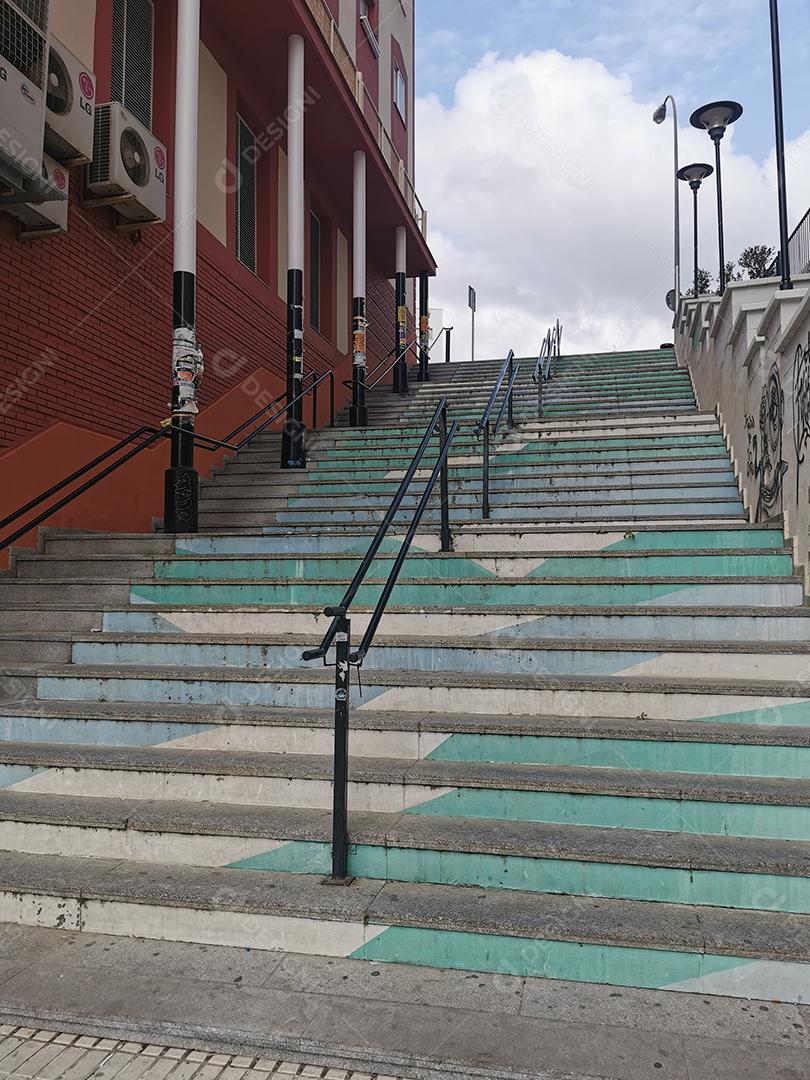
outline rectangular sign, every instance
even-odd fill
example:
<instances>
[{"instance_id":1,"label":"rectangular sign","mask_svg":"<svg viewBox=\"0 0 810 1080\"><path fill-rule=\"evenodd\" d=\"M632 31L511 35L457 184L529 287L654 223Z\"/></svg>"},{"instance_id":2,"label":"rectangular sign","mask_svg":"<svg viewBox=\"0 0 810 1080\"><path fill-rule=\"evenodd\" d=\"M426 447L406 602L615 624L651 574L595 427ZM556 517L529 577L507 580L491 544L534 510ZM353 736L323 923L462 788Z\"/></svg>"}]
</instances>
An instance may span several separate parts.
<instances>
[{"instance_id":1,"label":"rectangular sign","mask_svg":"<svg viewBox=\"0 0 810 1080\"><path fill-rule=\"evenodd\" d=\"M476 290L471 286L469 286L468 303L470 308L474 313L476 310Z\"/></svg>"}]
</instances>

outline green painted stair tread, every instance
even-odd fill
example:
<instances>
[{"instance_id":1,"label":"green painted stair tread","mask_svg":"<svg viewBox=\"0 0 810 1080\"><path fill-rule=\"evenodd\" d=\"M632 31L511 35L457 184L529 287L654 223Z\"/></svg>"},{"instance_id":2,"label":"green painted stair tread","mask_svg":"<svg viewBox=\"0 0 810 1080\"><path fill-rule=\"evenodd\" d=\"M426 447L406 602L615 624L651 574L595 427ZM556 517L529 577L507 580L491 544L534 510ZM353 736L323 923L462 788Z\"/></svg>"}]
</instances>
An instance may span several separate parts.
<instances>
[{"instance_id":1,"label":"green painted stair tread","mask_svg":"<svg viewBox=\"0 0 810 1080\"><path fill-rule=\"evenodd\" d=\"M709 743L760 746L806 747L810 744L810 711L805 704L793 704L780 709L781 723L766 721L759 710L686 720L586 716L478 714L468 712L436 713L356 709L352 718L352 731L407 732L431 734L512 737L565 737L573 739L626 739L642 741ZM0 717L115 721L121 724L139 722L205 725L213 729L230 726L320 729L332 730L335 712L331 709L234 705L223 711L220 706L163 702L101 702L74 700L42 699L33 701L0 703Z\"/></svg>"},{"instance_id":2,"label":"green painted stair tread","mask_svg":"<svg viewBox=\"0 0 810 1080\"><path fill-rule=\"evenodd\" d=\"M803 878L810 878L810 842L724 837L516 821L512 822L361 812L351 814L351 838L354 845L432 852L449 852L635 866ZM331 840L331 814L323 809L247 806L236 804L150 800L134 803L125 799L0 791L0 821L68 827L279 840L289 844L328 844Z\"/></svg>"},{"instance_id":3,"label":"green painted stair tread","mask_svg":"<svg viewBox=\"0 0 810 1080\"><path fill-rule=\"evenodd\" d=\"M777 778L712 776L678 773L657 773L587 767L504 763L424 760L420 761L353 757L350 763L351 784L411 786L460 789L460 794L473 792L586 794L631 800L675 800L682 803L792 809L807 834L799 839L810 840L810 782ZM276 754L248 751L161 747L118 747L0 742L0 765L47 769L86 769L144 773L277 778L306 781L332 781L332 758L318 755ZM457 792L414 808L419 814L432 805L440 817ZM469 816L488 817L483 812Z\"/></svg>"},{"instance_id":4,"label":"green painted stair tread","mask_svg":"<svg viewBox=\"0 0 810 1080\"><path fill-rule=\"evenodd\" d=\"M501 689L506 688L548 690L594 690L609 693L697 694L740 696L810 699L810 683L796 680L696 680L653 677L572 675L562 676L509 675L464 673L369 670L363 673L363 685L435 686L451 689L461 687ZM256 682L257 672L214 667L184 668L180 673L166 667L134 665L121 672L111 673L109 667L88 665L7 664L0 667L0 674L11 676L35 675L40 678L121 680L173 678L182 681ZM306 670L287 670L265 669L263 681L285 683L331 683L335 677L330 669L316 667Z\"/></svg>"},{"instance_id":5,"label":"green painted stair tread","mask_svg":"<svg viewBox=\"0 0 810 1080\"><path fill-rule=\"evenodd\" d=\"M461 948L471 971L493 963L491 948L506 942L544 941L672 953L727 958L729 968L747 958L806 963L810 958L808 917L798 915L787 921L778 913L719 910L689 906L475 889L452 886L377 882L359 879L346 889L327 888L319 879L302 875L186 867L7 853L0 867L0 890L7 893L155 907L309 919L365 925L371 932L359 955L393 960L391 953L380 955L376 949L390 950L393 943L374 936L375 928L464 935L465 941L421 942L428 952L409 948L410 962L442 965L439 958L447 948ZM492 939L490 948L480 952L484 937ZM682 972L672 964L673 983ZM639 965L647 958L643 954L635 958Z\"/></svg>"}]
</instances>

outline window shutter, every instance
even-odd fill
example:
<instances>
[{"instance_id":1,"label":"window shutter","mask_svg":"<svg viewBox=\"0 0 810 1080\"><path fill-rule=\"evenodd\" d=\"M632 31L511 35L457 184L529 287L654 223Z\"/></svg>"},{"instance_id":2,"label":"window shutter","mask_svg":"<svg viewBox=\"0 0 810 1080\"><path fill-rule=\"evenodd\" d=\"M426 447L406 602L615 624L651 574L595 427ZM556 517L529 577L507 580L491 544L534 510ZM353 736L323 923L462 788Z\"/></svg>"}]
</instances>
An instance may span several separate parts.
<instances>
[{"instance_id":1,"label":"window shutter","mask_svg":"<svg viewBox=\"0 0 810 1080\"><path fill-rule=\"evenodd\" d=\"M256 172L256 144L254 134L241 117L237 117L237 165L239 181L236 196L236 253L238 260L256 274L257 262L256 194L257 189Z\"/></svg>"},{"instance_id":2,"label":"window shutter","mask_svg":"<svg viewBox=\"0 0 810 1080\"><path fill-rule=\"evenodd\" d=\"M154 17L152 0L113 0L112 71L112 98L120 103L148 128L151 128L153 85L153 45Z\"/></svg>"}]
</instances>

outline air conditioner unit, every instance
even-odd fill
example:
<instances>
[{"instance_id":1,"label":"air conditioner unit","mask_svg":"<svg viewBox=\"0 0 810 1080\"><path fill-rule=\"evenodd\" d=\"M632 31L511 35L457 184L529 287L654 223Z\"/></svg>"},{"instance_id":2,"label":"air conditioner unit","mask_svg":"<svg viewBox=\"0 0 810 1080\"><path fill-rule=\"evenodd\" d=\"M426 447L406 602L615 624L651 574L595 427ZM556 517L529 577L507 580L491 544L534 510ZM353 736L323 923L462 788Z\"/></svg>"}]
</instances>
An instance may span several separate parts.
<instances>
[{"instance_id":1,"label":"air conditioner unit","mask_svg":"<svg viewBox=\"0 0 810 1080\"><path fill-rule=\"evenodd\" d=\"M52 38L49 45L44 147L46 152L64 164L70 166L88 163L92 158L93 148L96 83L94 74L60 43Z\"/></svg>"},{"instance_id":2,"label":"air conditioner unit","mask_svg":"<svg viewBox=\"0 0 810 1080\"><path fill-rule=\"evenodd\" d=\"M35 203L25 202L26 192L0 197L0 209L4 210L19 221L21 225L21 237L25 239L55 235L67 231L68 216L69 172L63 165L44 154L43 158L42 177L39 183L33 186L41 200Z\"/></svg>"},{"instance_id":3,"label":"air conditioner unit","mask_svg":"<svg viewBox=\"0 0 810 1080\"><path fill-rule=\"evenodd\" d=\"M49 0L0 0L0 191L19 191L31 177L39 177L41 171L44 132Z\"/></svg>"},{"instance_id":4,"label":"air conditioner unit","mask_svg":"<svg viewBox=\"0 0 810 1080\"><path fill-rule=\"evenodd\" d=\"M112 205L123 221L122 228L152 224L166 220L166 176L167 154L165 147L152 135L150 131L118 103L97 105L95 119L95 133L92 162L88 170L88 190L91 196L85 205Z\"/></svg>"}]
</instances>

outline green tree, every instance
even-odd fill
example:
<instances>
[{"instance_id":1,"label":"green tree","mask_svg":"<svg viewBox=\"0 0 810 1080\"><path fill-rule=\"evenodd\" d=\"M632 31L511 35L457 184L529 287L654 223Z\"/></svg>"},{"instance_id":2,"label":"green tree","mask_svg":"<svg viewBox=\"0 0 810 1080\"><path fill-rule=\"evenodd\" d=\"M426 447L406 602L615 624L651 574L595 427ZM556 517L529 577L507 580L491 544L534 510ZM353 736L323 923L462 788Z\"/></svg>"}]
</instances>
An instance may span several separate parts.
<instances>
[{"instance_id":1,"label":"green tree","mask_svg":"<svg viewBox=\"0 0 810 1080\"><path fill-rule=\"evenodd\" d=\"M701 296L709 294L712 287L712 277L707 270L700 268L698 271L698 295ZM691 296L695 296L694 284L688 291L686 295Z\"/></svg>"},{"instance_id":2,"label":"green tree","mask_svg":"<svg viewBox=\"0 0 810 1080\"><path fill-rule=\"evenodd\" d=\"M775 249L768 245L759 244L746 247L738 259L738 264L742 270L746 271L749 279L761 279L772 275L769 273L775 257Z\"/></svg>"}]
</instances>

